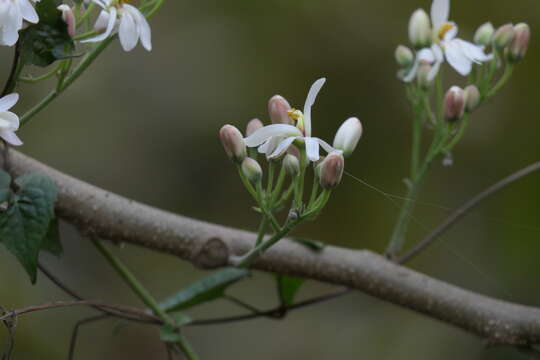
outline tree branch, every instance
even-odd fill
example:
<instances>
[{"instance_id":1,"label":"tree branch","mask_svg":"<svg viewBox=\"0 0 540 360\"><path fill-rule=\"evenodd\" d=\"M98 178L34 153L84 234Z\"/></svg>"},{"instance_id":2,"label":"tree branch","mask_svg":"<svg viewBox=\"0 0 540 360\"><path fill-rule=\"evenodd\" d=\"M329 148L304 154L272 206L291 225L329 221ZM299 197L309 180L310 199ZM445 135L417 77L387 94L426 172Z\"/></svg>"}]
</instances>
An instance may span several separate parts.
<instances>
[{"instance_id":1,"label":"tree branch","mask_svg":"<svg viewBox=\"0 0 540 360\"><path fill-rule=\"evenodd\" d=\"M256 269L312 279L353 288L379 298L454 325L484 338L491 344L524 345L540 343L540 309L495 299L454 286L393 263L370 251L345 249L329 246L319 253L311 251L303 246L285 239L270 249L252 265ZM124 242L175 255L203 268L214 268L228 265L229 257L243 255L253 247L256 237L254 233L238 230L169 213L113 194L56 171L16 151L10 151L11 168L14 175L35 171L48 175L56 184L60 191L57 206L57 214L83 231L113 241Z\"/></svg>"}]
</instances>

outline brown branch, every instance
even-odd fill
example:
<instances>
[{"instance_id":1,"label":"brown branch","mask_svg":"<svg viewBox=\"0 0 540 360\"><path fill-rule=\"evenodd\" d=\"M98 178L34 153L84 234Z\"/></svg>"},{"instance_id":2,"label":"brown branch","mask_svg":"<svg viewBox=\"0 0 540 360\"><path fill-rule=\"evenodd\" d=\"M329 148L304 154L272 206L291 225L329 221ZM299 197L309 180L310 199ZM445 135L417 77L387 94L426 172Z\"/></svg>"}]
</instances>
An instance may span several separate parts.
<instances>
[{"instance_id":1,"label":"brown branch","mask_svg":"<svg viewBox=\"0 0 540 360\"><path fill-rule=\"evenodd\" d=\"M356 289L379 298L454 325L487 339L490 343L513 345L540 343L540 309L495 299L460 288L390 262L383 257L369 251L353 250L330 246L317 253L291 241L283 240L269 250L253 264L254 268L286 275L309 278ZM10 158L13 176L35 171L48 175L56 184L60 192L57 204L57 214L82 230L113 241L130 243L177 256L203 268L213 268L228 265L229 257L245 254L254 244L255 234L184 217L141 204L108 192L61 173L15 151L10 151Z\"/></svg>"},{"instance_id":2,"label":"brown branch","mask_svg":"<svg viewBox=\"0 0 540 360\"><path fill-rule=\"evenodd\" d=\"M129 307L108 304L100 301L92 300L79 300L77 301L61 301L51 302L43 304L30 306L5 312L4 314L0 316L0 321L3 321L7 319L34 312L62 308L78 306L84 306L95 307L112 311L116 313L121 313L136 316L140 319L146 319L148 323L162 324L162 321L154 316L141 310Z\"/></svg>"},{"instance_id":3,"label":"brown branch","mask_svg":"<svg viewBox=\"0 0 540 360\"><path fill-rule=\"evenodd\" d=\"M494 184L475 196L453 212L447 219L404 255L397 260L400 264L405 263L417 255L430 245L444 233L474 208L489 197L517 181L531 174L540 170L540 162L536 162L516 172Z\"/></svg>"}]
</instances>

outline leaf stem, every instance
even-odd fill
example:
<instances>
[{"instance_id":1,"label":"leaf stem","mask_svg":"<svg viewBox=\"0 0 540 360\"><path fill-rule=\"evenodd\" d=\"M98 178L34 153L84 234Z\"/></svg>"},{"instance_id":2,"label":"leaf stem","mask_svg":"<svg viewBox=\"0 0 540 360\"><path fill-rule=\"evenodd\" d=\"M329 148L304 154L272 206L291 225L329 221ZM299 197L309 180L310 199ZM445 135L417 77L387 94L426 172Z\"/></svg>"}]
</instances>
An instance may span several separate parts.
<instances>
[{"instance_id":1,"label":"leaf stem","mask_svg":"<svg viewBox=\"0 0 540 360\"><path fill-rule=\"evenodd\" d=\"M133 291L143 302L147 306L153 311L155 315L162 319L167 325L175 326L174 320L160 307L158 303L144 286L138 281L134 275L100 240L93 238L90 239L97 249ZM182 350L189 360L197 360L198 358L182 335L180 334L180 339L177 344Z\"/></svg>"}]
</instances>

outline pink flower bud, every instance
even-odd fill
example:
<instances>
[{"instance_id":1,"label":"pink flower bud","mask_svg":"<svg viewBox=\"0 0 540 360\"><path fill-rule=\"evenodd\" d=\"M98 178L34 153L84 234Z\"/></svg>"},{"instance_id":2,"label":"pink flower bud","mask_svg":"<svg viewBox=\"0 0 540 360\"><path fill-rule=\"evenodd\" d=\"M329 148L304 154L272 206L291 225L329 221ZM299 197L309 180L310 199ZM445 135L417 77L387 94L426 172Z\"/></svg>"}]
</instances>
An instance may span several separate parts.
<instances>
[{"instance_id":1,"label":"pink flower bud","mask_svg":"<svg viewBox=\"0 0 540 360\"><path fill-rule=\"evenodd\" d=\"M449 122L454 122L458 120L463 116L465 108L465 100L464 91L459 87L453 85L446 94L444 100L444 113L445 119Z\"/></svg>"},{"instance_id":2,"label":"pink flower bud","mask_svg":"<svg viewBox=\"0 0 540 360\"><path fill-rule=\"evenodd\" d=\"M339 152L331 152L319 165L319 181L322 188L327 189L331 189L337 186L341 181L344 169L344 160L343 155Z\"/></svg>"},{"instance_id":3,"label":"pink flower bud","mask_svg":"<svg viewBox=\"0 0 540 360\"><path fill-rule=\"evenodd\" d=\"M246 137L250 136L252 134L257 130L263 127L263 123L258 119L257 120L256 118L249 121L246 128Z\"/></svg>"},{"instance_id":4,"label":"pink flower bud","mask_svg":"<svg viewBox=\"0 0 540 360\"><path fill-rule=\"evenodd\" d=\"M70 36L73 37L75 36L76 28L76 21L74 13L72 9L68 5L64 4L57 6L58 10L62 12L62 17L63 21L67 24L67 31Z\"/></svg>"},{"instance_id":5,"label":"pink flower bud","mask_svg":"<svg viewBox=\"0 0 540 360\"><path fill-rule=\"evenodd\" d=\"M289 124L293 125L293 121L288 113L291 108L289 104L286 99L279 95L275 95L269 100L268 105L268 110L271 121L274 124Z\"/></svg>"},{"instance_id":6,"label":"pink flower bud","mask_svg":"<svg viewBox=\"0 0 540 360\"><path fill-rule=\"evenodd\" d=\"M333 146L336 149L343 151L343 156L346 157L350 156L355 149L357 145L362 134L362 125L358 118L352 117L354 118L350 118L343 123L338 130L334 139Z\"/></svg>"},{"instance_id":7,"label":"pink flower bud","mask_svg":"<svg viewBox=\"0 0 540 360\"><path fill-rule=\"evenodd\" d=\"M246 146L242 135L240 131L235 127L231 125L224 125L219 132L219 136L223 146L229 158L238 163L242 162L246 157Z\"/></svg>"},{"instance_id":8,"label":"pink flower bud","mask_svg":"<svg viewBox=\"0 0 540 360\"><path fill-rule=\"evenodd\" d=\"M251 158L247 157L242 161L241 167L243 174L247 177L250 182L255 183L259 182L261 180L262 176L262 169L257 161Z\"/></svg>"},{"instance_id":9,"label":"pink flower bud","mask_svg":"<svg viewBox=\"0 0 540 360\"><path fill-rule=\"evenodd\" d=\"M495 47L499 49L499 50L504 48L509 45L512 41L515 35L514 28L512 24L507 24L502 26L497 30L493 36L493 42Z\"/></svg>"},{"instance_id":10,"label":"pink flower bud","mask_svg":"<svg viewBox=\"0 0 540 360\"><path fill-rule=\"evenodd\" d=\"M464 89L465 103L465 109L467 112L471 112L475 110L478 105L480 104L481 96L478 88L474 85L469 85Z\"/></svg>"},{"instance_id":11,"label":"pink flower bud","mask_svg":"<svg viewBox=\"0 0 540 360\"><path fill-rule=\"evenodd\" d=\"M515 35L508 49L508 59L512 62L518 62L524 58L527 52L529 44L530 38L530 26L524 23L519 23L514 28L514 33Z\"/></svg>"}]
</instances>

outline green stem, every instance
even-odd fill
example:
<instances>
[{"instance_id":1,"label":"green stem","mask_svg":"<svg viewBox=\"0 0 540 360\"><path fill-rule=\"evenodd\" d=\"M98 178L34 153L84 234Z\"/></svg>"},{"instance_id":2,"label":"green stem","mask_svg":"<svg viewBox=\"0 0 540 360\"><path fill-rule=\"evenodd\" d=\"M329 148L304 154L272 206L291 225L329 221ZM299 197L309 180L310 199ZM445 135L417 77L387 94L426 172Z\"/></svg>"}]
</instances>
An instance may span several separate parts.
<instances>
[{"instance_id":1,"label":"green stem","mask_svg":"<svg viewBox=\"0 0 540 360\"><path fill-rule=\"evenodd\" d=\"M268 222L267 216L263 215L259 226L257 239L256 242L256 246L257 246L263 241L265 234Z\"/></svg>"},{"instance_id":2,"label":"green stem","mask_svg":"<svg viewBox=\"0 0 540 360\"><path fill-rule=\"evenodd\" d=\"M415 115L413 120L412 139L411 164L410 175L411 179L416 177L418 170L420 160L421 144L423 113L420 106L419 107L420 102L415 104Z\"/></svg>"},{"instance_id":3,"label":"green stem","mask_svg":"<svg viewBox=\"0 0 540 360\"><path fill-rule=\"evenodd\" d=\"M65 90L82 74L113 40L117 36L113 36L98 44L95 48L85 55L70 75L67 75L57 90L52 90L49 94L33 107L20 117L21 126L25 124L48 105Z\"/></svg>"},{"instance_id":4,"label":"green stem","mask_svg":"<svg viewBox=\"0 0 540 360\"><path fill-rule=\"evenodd\" d=\"M274 206L276 201L280 195L282 191L283 185L286 178L286 172L284 167L282 166L279 174L275 188L273 191L271 195L271 199L269 205L269 209L273 209Z\"/></svg>"},{"instance_id":5,"label":"green stem","mask_svg":"<svg viewBox=\"0 0 540 360\"><path fill-rule=\"evenodd\" d=\"M423 165L419 170L415 178L411 179L411 183L405 196L405 201L401 209L390 241L386 251L387 257L394 258L403 246L405 242L406 235L410 222L412 219L412 215L415 205L415 201L418 196L431 161L429 157L427 157Z\"/></svg>"},{"instance_id":6,"label":"green stem","mask_svg":"<svg viewBox=\"0 0 540 360\"><path fill-rule=\"evenodd\" d=\"M267 189L266 193L268 197L268 203L272 202L271 201L271 196L273 189L274 174L275 168L275 164L273 160L269 160L268 171L268 176Z\"/></svg>"},{"instance_id":7,"label":"green stem","mask_svg":"<svg viewBox=\"0 0 540 360\"><path fill-rule=\"evenodd\" d=\"M301 211L303 200L304 185L304 181L306 169L306 163L307 157L306 150L302 149L300 152L300 172L296 180L295 199L294 198L295 208L299 211Z\"/></svg>"},{"instance_id":8,"label":"green stem","mask_svg":"<svg viewBox=\"0 0 540 360\"><path fill-rule=\"evenodd\" d=\"M252 184L250 182L245 175L242 170L240 164L237 164L237 168L239 173L239 175L244 185L253 198L257 201L258 201L258 196L256 191Z\"/></svg>"},{"instance_id":9,"label":"green stem","mask_svg":"<svg viewBox=\"0 0 540 360\"><path fill-rule=\"evenodd\" d=\"M319 180L316 174L314 174L312 189L309 202L308 203L308 209L309 209L314 205L315 199L316 201L319 185Z\"/></svg>"},{"instance_id":10,"label":"green stem","mask_svg":"<svg viewBox=\"0 0 540 360\"><path fill-rule=\"evenodd\" d=\"M36 83L47 79L53 76L57 73L59 69L61 64L57 66L52 70L46 73L36 77L26 77L20 76L18 80L21 82L28 83Z\"/></svg>"},{"instance_id":11,"label":"green stem","mask_svg":"<svg viewBox=\"0 0 540 360\"><path fill-rule=\"evenodd\" d=\"M92 238L92 242L98 250L133 291L143 302L147 306L163 321L168 325L175 326L174 320L160 307L158 303L144 286L140 283L129 269L98 239ZM198 358L184 337L180 333L180 341L177 343L189 360L197 360Z\"/></svg>"},{"instance_id":12,"label":"green stem","mask_svg":"<svg viewBox=\"0 0 540 360\"><path fill-rule=\"evenodd\" d=\"M78 41L97 35L97 33L95 30L91 30L84 33L80 34L79 34L73 37L73 40Z\"/></svg>"},{"instance_id":13,"label":"green stem","mask_svg":"<svg viewBox=\"0 0 540 360\"><path fill-rule=\"evenodd\" d=\"M248 267L266 250L272 246L284 237L291 231L293 230L295 226L300 222L300 217L295 220L287 221L283 228L275 234L269 239L261 243L236 261L235 262L237 267Z\"/></svg>"},{"instance_id":14,"label":"green stem","mask_svg":"<svg viewBox=\"0 0 540 360\"><path fill-rule=\"evenodd\" d=\"M94 2L91 2L90 4L83 15L78 21L77 24L77 28L81 26L86 21L84 20L88 19L96 5Z\"/></svg>"},{"instance_id":15,"label":"green stem","mask_svg":"<svg viewBox=\"0 0 540 360\"><path fill-rule=\"evenodd\" d=\"M457 134L453 137L451 141L444 147L442 151L443 153L447 153L451 151L463 137L465 133L469 123L469 115L465 114Z\"/></svg>"},{"instance_id":16,"label":"green stem","mask_svg":"<svg viewBox=\"0 0 540 360\"><path fill-rule=\"evenodd\" d=\"M513 73L513 68L514 70L513 64L508 63L505 68L505 70L502 76L493 88L487 93L485 98L486 100L490 98L496 94L508 81L511 77Z\"/></svg>"}]
</instances>

